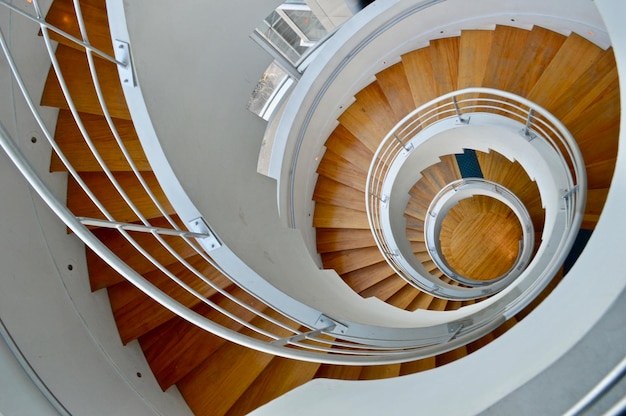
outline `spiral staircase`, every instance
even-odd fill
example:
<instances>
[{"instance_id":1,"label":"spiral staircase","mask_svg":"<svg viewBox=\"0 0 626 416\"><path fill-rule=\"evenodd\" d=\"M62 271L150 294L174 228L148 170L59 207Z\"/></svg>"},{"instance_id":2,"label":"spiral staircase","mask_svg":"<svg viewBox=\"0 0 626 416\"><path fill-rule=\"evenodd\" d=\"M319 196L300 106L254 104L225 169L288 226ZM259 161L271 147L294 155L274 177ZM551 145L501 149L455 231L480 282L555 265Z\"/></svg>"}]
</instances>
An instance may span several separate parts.
<instances>
[{"instance_id":1,"label":"spiral staircase","mask_svg":"<svg viewBox=\"0 0 626 416\"><path fill-rule=\"evenodd\" d=\"M356 94L354 102L337 119L338 124L326 142L313 195L317 250L325 268L335 270L346 284L363 298L375 297L401 310L453 311L483 299L461 301L438 298L417 289L395 273L376 246L367 219L364 191L370 162L383 137L410 111L439 96L465 87L487 87L509 91L534 101L559 118L575 137L586 163L589 188L582 229L593 230L606 200L616 160L620 114L618 77L612 50L604 50L575 34L565 36L537 26L529 30L499 25L493 30L467 30L456 36L431 41L429 46L404 54L399 62L376 74L376 79ZM162 390L176 386L195 415L242 415L315 378L366 380L394 377L431 369L464 357L497 338L530 313L564 277L562 269L533 304L484 337L443 354L411 362L374 366L354 366L311 363L274 356L227 341L184 320L136 288L91 250L86 252L91 290L106 289L122 343L137 340ZM147 219L153 227L184 226L160 187L135 132L115 64L94 56L97 74L112 120L133 162L128 163L118 147L92 85L87 56L64 37L51 35L59 43L55 54L76 108L70 108L52 69L46 81L41 105L60 109L54 136L56 143L78 173L82 183L68 179L67 206L77 218L102 219L102 211L83 190L84 183L118 222L138 224ZM449 212L440 237L444 255L479 280L491 278L508 269L520 234L508 210L488 199L465 200ZM222 275L220 269L205 262L193 247L167 235L161 236L180 256L171 255L153 235L130 231L136 241L161 264L212 302L234 312L238 307L226 294L232 294L283 323L285 319ZM406 234L416 258L431 274L451 283L431 260L424 242L424 219L431 200L446 185L464 176L453 153L421 171L405 210ZM198 314L219 322L220 315L184 290L144 256L116 230L98 227L97 220L89 227L102 243L159 289ZM531 216L535 232L535 252L540 243L544 221L544 210L537 185L520 164L494 151L476 151L477 164L484 178L502 184L521 199ZM81 6L92 45L113 55L104 0L82 0ZM80 32L70 0L54 0L45 21L79 38ZM71 113L77 110L89 136L111 172L106 172L92 155ZM198 284L184 262L195 266L219 288ZM67 172L64 162L53 153L50 171ZM244 323L223 322L233 331L249 331ZM494 227L487 236L477 237L476 229ZM128 194L120 195L110 183L117 182ZM143 181L154 191L155 202L145 191ZM129 209L128 199L138 210ZM259 319L244 313L250 321Z\"/></svg>"}]
</instances>

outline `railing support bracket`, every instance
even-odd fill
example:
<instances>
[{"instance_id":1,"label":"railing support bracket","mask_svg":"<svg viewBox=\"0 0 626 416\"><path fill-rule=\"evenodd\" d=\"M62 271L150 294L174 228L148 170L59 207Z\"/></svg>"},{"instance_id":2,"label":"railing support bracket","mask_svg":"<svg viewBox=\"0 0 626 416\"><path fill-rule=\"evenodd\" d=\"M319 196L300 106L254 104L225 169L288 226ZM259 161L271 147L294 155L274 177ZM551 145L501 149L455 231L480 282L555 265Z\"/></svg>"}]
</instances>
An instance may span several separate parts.
<instances>
[{"instance_id":1,"label":"railing support bracket","mask_svg":"<svg viewBox=\"0 0 626 416\"><path fill-rule=\"evenodd\" d=\"M203 245L209 252L222 246L220 242L202 217L197 217L199 218L194 219L188 223L188 229L196 233L202 234L207 236L202 238Z\"/></svg>"},{"instance_id":2,"label":"railing support bracket","mask_svg":"<svg viewBox=\"0 0 626 416\"><path fill-rule=\"evenodd\" d=\"M137 86L135 79L131 56L130 51L130 45L126 42L118 40L114 40L114 49L116 60L124 63L124 66L118 64L118 69L122 83L123 87L133 87L133 88Z\"/></svg>"},{"instance_id":3,"label":"railing support bracket","mask_svg":"<svg viewBox=\"0 0 626 416\"><path fill-rule=\"evenodd\" d=\"M321 331L331 331L334 333L345 334L347 331L347 327L333 319L323 314L319 316L319 317L315 324L315 328Z\"/></svg>"}]
</instances>

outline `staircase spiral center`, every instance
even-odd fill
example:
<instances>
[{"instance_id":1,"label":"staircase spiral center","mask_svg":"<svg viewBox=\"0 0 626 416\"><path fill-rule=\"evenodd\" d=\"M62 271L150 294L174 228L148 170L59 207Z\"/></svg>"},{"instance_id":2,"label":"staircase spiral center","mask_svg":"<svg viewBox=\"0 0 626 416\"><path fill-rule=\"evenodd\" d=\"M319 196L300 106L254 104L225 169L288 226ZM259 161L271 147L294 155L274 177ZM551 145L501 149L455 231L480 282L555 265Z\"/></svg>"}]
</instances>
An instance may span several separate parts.
<instances>
[{"instance_id":1,"label":"staircase spiral center","mask_svg":"<svg viewBox=\"0 0 626 416\"><path fill-rule=\"evenodd\" d=\"M499 200L482 195L476 195L461 201L450 210L442 223L440 238L442 253L447 263L459 274L471 280L491 280L503 275L513 267L519 253L519 243L523 236L522 229L518 219L513 211Z\"/></svg>"}]
</instances>

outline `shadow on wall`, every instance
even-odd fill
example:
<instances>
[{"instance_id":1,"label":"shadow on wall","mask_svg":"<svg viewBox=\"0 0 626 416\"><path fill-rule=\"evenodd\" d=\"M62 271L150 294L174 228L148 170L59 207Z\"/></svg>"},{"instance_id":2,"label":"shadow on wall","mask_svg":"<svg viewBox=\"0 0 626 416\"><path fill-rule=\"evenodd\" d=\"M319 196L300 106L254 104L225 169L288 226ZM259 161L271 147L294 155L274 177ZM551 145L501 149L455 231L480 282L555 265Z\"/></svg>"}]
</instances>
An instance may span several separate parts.
<instances>
[{"instance_id":1,"label":"shadow on wall","mask_svg":"<svg viewBox=\"0 0 626 416\"><path fill-rule=\"evenodd\" d=\"M353 14L355 14L370 4L374 2L374 0L345 0L347 6Z\"/></svg>"}]
</instances>

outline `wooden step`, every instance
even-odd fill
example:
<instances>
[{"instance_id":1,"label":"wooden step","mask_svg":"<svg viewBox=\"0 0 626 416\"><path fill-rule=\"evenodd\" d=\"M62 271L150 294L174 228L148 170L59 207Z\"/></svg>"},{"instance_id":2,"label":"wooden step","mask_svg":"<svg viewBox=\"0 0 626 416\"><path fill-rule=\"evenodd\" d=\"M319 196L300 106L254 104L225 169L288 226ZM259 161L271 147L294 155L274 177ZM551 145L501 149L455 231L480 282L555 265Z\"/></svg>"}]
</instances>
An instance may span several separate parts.
<instances>
[{"instance_id":1,"label":"wooden step","mask_svg":"<svg viewBox=\"0 0 626 416\"><path fill-rule=\"evenodd\" d=\"M352 271L384 261L384 259L377 247L369 247L365 248L348 250L323 254L322 257L324 268L336 270L338 274L343 274Z\"/></svg>"},{"instance_id":2,"label":"wooden step","mask_svg":"<svg viewBox=\"0 0 626 416\"><path fill-rule=\"evenodd\" d=\"M394 274L386 279L366 289L359 294L365 298L371 297L375 297L384 301L390 298L397 292L403 288L407 283L398 276Z\"/></svg>"},{"instance_id":3,"label":"wooden step","mask_svg":"<svg viewBox=\"0 0 626 416\"><path fill-rule=\"evenodd\" d=\"M527 36L524 48L518 52L517 64L512 75L506 81L504 90L521 96L525 96L537 82L540 77L560 49L567 37L550 30L535 26Z\"/></svg>"},{"instance_id":4,"label":"wooden step","mask_svg":"<svg viewBox=\"0 0 626 416\"><path fill-rule=\"evenodd\" d=\"M405 363L401 363L400 376L406 375L428 370L436 367L436 361L435 357L430 357L423 359Z\"/></svg>"},{"instance_id":5,"label":"wooden step","mask_svg":"<svg viewBox=\"0 0 626 416\"><path fill-rule=\"evenodd\" d=\"M430 52L428 48L424 48L408 53L402 56L402 60L406 75L407 80L411 91L416 108L437 97L436 87L433 82L434 76L431 61Z\"/></svg>"},{"instance_id":6,"label":"wooden step","mask_svg":"<svg viewBox=\"0 0 626 416\"><path fill-rule=\"evenodd\" d=\"M164 391L181 379L226 343L225 339L210 333L195 325L190 323L179 317L175 317L139 338L145 356L160 386ZM203 303L192 308L195 312L233 331L240 331L244 325L228 318L207 305ZM211 297L211 301L246 321L252 320L256 315L243 307L236 304L221 294L217 294ZM262 311L266 309L262 302L250 295L242 289L236 286L231 286L228 291L232 295L258 310Z\"/></svg>"},{"instance_id":7,"label":"wooden step","mask_svg":"<svg viewBox=\"0 0 626 416\"><path fill-rule=\"evenodd\" d=\"M313 227L330 228L341 228L364 229L369 229L369 224L366 212L362 211L357 211L352 209L319 203L316 202L313 223Z\"/></svg>"},{"instance_id":8,"label":"wooden step","mask_svg":"<svg viewBox=\"0 0 626 416\"><path fill-rule=\"evenodd\" d=\"M365 172L367 172L371 163L374 153L368 148L343 126L340 123L335 129L326 142L325 147L337 155L339 155L353 165Z\"/></svg>"},{"instance_id":9,"label":"wooden step","mask_svg":"<svg viewBox=\"0 0 626 416\"><path fill-rule=\"evenodd\" d=\"M145 274L157 269L153 263L137 251L127 239L118 231L114 229L99 229L93 231L94 235L107 246L110 250L139 274ZM86 253L90 282L92 291L108 287L126 280L103 260L88 248L86 248ZM130 236L160 264L169 265L178 261L151 233L129 232ZM164 235L160 237L177 253L184 258L194 255L197 250L181 238ZM170 223L164 218L158 218L150 222L153 227L171 228Z\"/></svg>"},{"instance_id":10,"label":"wooden step","mask_svg":"<svg viewBox=\"0 0 626 416\"><path fill-rule=\"evenodd\" d=\"M538 80L528 94L528 99L542 106L551 112L555 108L554 105L563 93L576 91L576 81L592 66L602 53L600 48L587 40L576 34L572 33L565 41L557 53L543 72Z\"/></svg>"},{"instance_id":11,"label":"wooden step","mask_svg":"<svg viewBox=\"0 0 626 416\"><path fill-rule=\"evenodd\" d=\"M459 69L459 37L450 37L431 41L429 47L432 69L432 73L434 78L435 92L438 96L457 90L457 85Z\"/></svg>"},{"instance_id":12,"label":"wooden step","mask_svg":"<svg viewBox=\"0 0 626 416\"><path fill-rule=\"evenodd\" d=\"M315 375L320 366L319 363L302 362L297 360L275 357L270 363L233 405L226 414L228 416L237 416L247 414L251 411L264 404L311 380Z\"/></svg>"},{"instance_id":13,"label":"wooden step","mask_svg":"<svg viewBox=\"0 0 626 416\"><path fill-rule=\"evenodd\" d=\"M598 221L608 194L609 189L605 188L603 189L591 189L587 191L587 199L583 221L581 228L586 229L593 230Z\"/></svg>"},{"instance_id":14,"label":"wooden step","mask_svg":"<svg viewBox=\"0 0 626 416\"><path fill-rule=\"evenodd\" d=\"M367 174L367 168L359 167L350 163L345 159L329 150L327 150L317 169L317 173L322 176L335 180L335 181L351 187L360 191L364 191L366 186Z\"/></svg>"},{"instance_id":15,"label":"wooden step","mask_svg":"<svg viewBox=\"0 0 626 416\"><path fill-rule=\"evenodd\" d=\"M390 277L395 275L394 270L384 261L382 261L341 275L343 281L357 293L361 293L366 289Z\"/></svg>"},{"instance_id":16,"label":"wooden step","mask_svg":"<svg viewBox=\"0 0 626 416\"><path fill-rule=\"evenodd\" d=\"M56 56L71 97L79 112L103 115L103 110L98 100L90 72L86 55L82 52L64 45L57 45ZM130 116L119 78L116 65L108 61L97 59L95 63L95 68L108 110L112 117L130 120ZM46 81L40 105L65 109L69 108L53 69L51 67Z\"/></svg>"},{"instance_id":17,"label":"wooden step","mask_svg":"<svg viewBox=\"0 0 626 416\"><path fill-rule=\"evenodd\" d=\"M460 38L459 53L458 75L457 86L459 89L483 86L482 82L485 76L485 72L487 68L494 32L490 30L468 30L463 32Z\"/></svg>"},{"instance_id":18,"label":"wooden step","mask_svg":"<svg viewBox=\"0 0 626 416\"><path fill-rule=\"evenodd\" d=\"M404 309L410 305L413 300L420 294L419 290L408 284L407 284L387 299L387 303L388 303L401 309Z\"/></svg>"},{"instance_id":19,"label":"wooden step","mask_svg":"<svg viewBox=\"0 0 626 416\"><path fill-rule=\"evenodd\" d=\"M620 93L618 81L614 80L607 88L602 91L602 95L598 98L584 110L584 114L575 121L569 122L567 127L575 138L581 150L586 164L591 164L614 158L617 154L617 144L619 137L620 111L621 111L620 100Z\"/></svg>"},{"instance_id":20,"label":"wooden step","mask_svg":"<svg viewBox=\"0 0 626 416\"><path fill-rule=\"evenodd\" d=\"M338 121L372 152L375 152L381 142L397 121L394 113L377 81L376 80L362 90L356 96L356 101L339 117Z\"/></svg>"},{"instance_id":21,"label":"wooden step","mask_svg":"<svg viewBox=\"0 0 626 416\"><path fill-rule=\"evenodd\" d=\"M104 173L96 172L86 172L79 174L81 178L92 191L104 207L113 217L115 221L124 222L134 222L139 221L139 217L125 202ZM131 201L143 216L149 219L154 218L159 218L163 215L142 186L140 182L132 172L116 172L114 176ZM97 207L88 197L72 177L68 181L67 206L75 215L81 217L100 218L104 219L103 215ZM143 172L142 176L148 186L152 191L155 197L167 214L172 216L175 212L159 185L155 175L151 172Z\"/></svg>"},{"instance_id":22,"label":"wooden step","mask_svg":"<svg viewBox=\"0 0 626 416\"><path fill-rule=\"evenodd\" d=\"M498 25L493 33L490 52L482 84L481 87L494 88L504 90L509 82L509 80L515 73L517 68L520 64L520 51L524 50L530 32L527 30Z\"/></svg>"},{"instance_id":23,"label":"wooden step","mask_svg":"<svg viewBox=\"0 0 626 416\"><path fill-rule=\"evenodd\" d=\"M334 379L345 380L358 380L362 369L362 366L334 365L323 364L319 368L314 378Z\"/></svg>"},{"instance_id":24,"label":"wooden step","mask_svg":"<svg viewBox=\"0 0 626 416\"><path fill-rule=\"evenodd\" d=\"M406 310L413 311L419 309L425 309L423 310L429 309L429 307L435 298L431 295L424 292L422 292L407 306Z\"/></svg>"},{"instance_id":25,"label":"wooden step","mask_svg":"<svg viewBox=\"0 0 626 416\"><path fill-rule=\"evenodd\" d=\"M416 108L407 78L403 62L400 62L376 74L377 81L394 112L396 120L400 120L411 112Z\"/></svg>"},{"instance_id":26,"label":"wooden step","mask_svg":"<svg viewBox=\"0 0 626 416\"><path fill-rule=\"evenodd\" d=\"M151 298L127 282L123 282L108 288L109 299L122 341L125 344L133 340L173 318L175 314L162 306ZM197 297L187 291L159 270L145 274L144 278L180 303L189 308L193 307L201 302ZM182 264L177 263L166 268L175 276L205 297L209 297L217 292L197 277ZM233 283L198 255L187 260L191 266L212 281L219 287L224 288Z\"/></svg>"},{"instance_id":27,"label":"wooden step","mask_svg":"<svg viewBox=\"0 0 626 416\"><path fill-rule=\"evenodd\" d=\"M372 380L396 377L400 374L401 364L390 364L388 365L366 366L361 370L359 378L361 380Z\"/></svg>"},{"instance_id":28,"label":"wooden step","mask_svg":"<svg viewBox=\"0 0 626 416\"><path fill-rule=\"evenodd\" d=\"M80 172L94 172L103 170L90 150L71 113L67 110L60 110L55 131L55 140L72 165L74 169ZM131 167L114 137L109 126L103 116L84 113L79 113L81 119L89 136L106 165L112 171L130 171ZM126 150L139 171L150 171L151 169L131 121L113 118L113 122ZM58 156L53 151L50 167L51 172L62 171L68 171Z\"/></svg>"},{"instance_id":29,"label":"wooden step","mask_svg":"<svg viewBox=\"0 0 626 416\"><path fill-rule=\"evenodd\" d=\"M269 364L273 360L274 356L228 342L177 383L177 387L193 412L199 415L224 415L242 396ZM252 323L262 329L275 329L278 336L289 336L292 332L285 330L279 330L261 318L255 318ZM245 335L252 335L251 330L246 329L241 332ZM277 313L270 314L277 317Z\"/></svg>"},{"instance_id":30,"label":"wooden step","mask_svg":"<svg viewBox=\"0 0 626 416\"><path fill-rule=\"evenodd\" d=\"M563 91L554 102L552 112L552 114L564 123L569 129L570 123L579 120L588 120L584 113L586 109L604 95L607 89L615 88L619 88L619 84L614 84L618 77L614 54L612 48L609 48L600 55L593 65L588 68L576 81L577 88L570 90Z\"/></svg>"},{"instance_id":31,"label":"wooden step","mask_svg":"<svg viewBox=\"0 0 626 416\"><path fill-rule=\"evenodd\" d=\"M466 346L462 346L451 351L441 354L436 357L436 366L439 367L445 365L462 358L468 354Z\"/></svg>"},{"instance_id":32,"label":"wooden step","mask_svg":"<svg viewBox=\"0 0 626 416\"><path fill-rule=\"evenodd\" d=\"M317 249L318 253L325 253L337 251L368 247L372 247L376 245L370 230L360 229L336 228L317 228L316 233Z\"/></svg>"},{"instance_id":33,"label":"wooden step","mask_svg":"<svg viewBox=\"0 0 626 416\"><path fill-rule=\"evenodd\" d=\"M323 176L319 176L317 181L313 196L313 200L317 203L322 203L328 205L332 205L351 209L364 212L366 211L365 202L365 196L364 192L345 185Z\"/></svg>"},{"instance_id":34,"label":"wooden step","mask_svg":"<svg viewBox=\"0 0 626 416\"><path fill-rule=\"evenodd\" d=\"M89 42L92 46L110 56L114 55L108 23L105 0L93 1L89 1L81 0L80 4L81 12L85 25ZM46 16L46 21L52 25L77 38L82 40L74 7L72 0L54 0ZM49 32L51 39L69 47L76 48L82 51L83 47L54 32Z\"/></svg>"}]
</instances>

